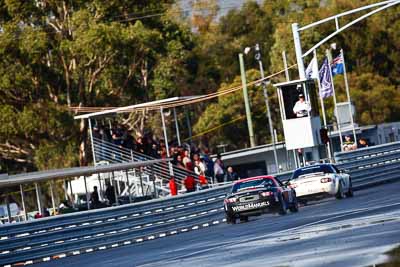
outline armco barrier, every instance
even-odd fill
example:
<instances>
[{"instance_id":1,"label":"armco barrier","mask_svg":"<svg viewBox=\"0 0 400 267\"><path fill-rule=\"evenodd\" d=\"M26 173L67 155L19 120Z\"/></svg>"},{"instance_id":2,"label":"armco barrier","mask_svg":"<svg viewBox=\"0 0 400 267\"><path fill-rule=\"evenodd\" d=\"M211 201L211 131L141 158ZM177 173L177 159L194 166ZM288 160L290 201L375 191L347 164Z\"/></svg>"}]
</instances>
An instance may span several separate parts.
<instances>
[{"instance_id":1,"label":"armco barrier","mask_svg":"<svg viewBox=\"0 0 400 267\"><path fill-rule=\"evenodd\" d=\"M19 224L7 225L0 227L0 265L30 260L39 257L48 257L71 250L93 247L98 243L115 243L127 238L142 238L147 235L152 236L152 232L168 235L167 231L177 231L180 226L183 230L185 225L191 224L193 227L199 223L208 224L219 218L222 200L231 186L227 185L202 191L161 199L99 210L94 210L73 214L62 215Z\"/></svg>"},{"instance_id":2,"label":"armco barrier","mask_svg":"<svg viewBox=\"0 0 400 267\"><path fill-rule=\"evenodd\" d=\"M117 207L88 211L75 214L70 214L24 223L9 225L0 227L0 266L15 263L32 263L85 253L127 245L133 244L208 227L222 222L223 215L222 200L231 186L227 185L211 189L170 198L126 205ZM336 154L339 169L347 169L351 176L355 190L400 178L400 142L395 143ZM284 181L290 178L292 172L287 172L276 175L280 180Z\"/></svg>"},{"instance_id":3,"label":"armco barrier","mask_svg":"<svg viewBox=\"0 0 400 267\"><path fill-rule=\"evenodd\" d=\"M100 220L106 220L112 218L116 218L131 213L150 212L148 211L156 210L161 208L177 206L184 204L218 196L225 193L229 186L224 186L198 192L160 199L114 207L106 208L99 210L93 210L77 213L66 214L53 217L49 217L38 220L29 221L24 223L12 224L1 226L0 231L0 243L3 236L17 235L27 233L43 231L45 229L52 229L77 224Z\"/></svg>"},{"instance_id":4,"label":"armco barrier","mask_svg":"<svg viewBox=\"0 0 400 267\"><path fill-rule=\"evenodd\" d=\"M357 150L342 152L336 152L335 155L335 161L338 163L344 163L350 161L356 161L360 159L374 157L383 155L383 154L400 152L400 142L392 142L394 143L389 143L381 145L363 148L357 149Z\"/></svg>"},{"instance_id":5,"label":"armco barrier","mask_svg":"<svg viewBox=\"0 0 400 267\"><path fill-rule=\"evenodd\" d=\"M338 168L346 170L351 175L354 188L356 189L360 189L377 184L388 182L399 179L400 173L400 142L395 142L382 145L364 148L352 151L335 153L335 160L337 163Z\"/></svg>"},{"instance_id":6,"label":"armco barrier","mask_svg":"<svg viewBox=\"0 0 400 267\"><path fill-rule=\"evenodd\" d=\"M87 236L105 236L109 233L117 232L121 229L132 230L140 230L152 225L163 224L167 222L179 221L182 218L193 216L198 216L198 211L207 213L221 206L222 197L217 197L203 203L196 203L196 207L190 206L163 211L158 212L154 214L147 214L139 216L131 216L137 214L128 214L117 219L111 220L98 220L91 224L83 224L78 227L68 227L56 231L27 235L16 238L12 238L1 244L1 251L8 250L16 250L19 248L28 246L32 248L36 246L39 247L44 243L52 243L57 244L57 242L74 239L79 240L88 239Z\"/></svg>"}]
</instances>

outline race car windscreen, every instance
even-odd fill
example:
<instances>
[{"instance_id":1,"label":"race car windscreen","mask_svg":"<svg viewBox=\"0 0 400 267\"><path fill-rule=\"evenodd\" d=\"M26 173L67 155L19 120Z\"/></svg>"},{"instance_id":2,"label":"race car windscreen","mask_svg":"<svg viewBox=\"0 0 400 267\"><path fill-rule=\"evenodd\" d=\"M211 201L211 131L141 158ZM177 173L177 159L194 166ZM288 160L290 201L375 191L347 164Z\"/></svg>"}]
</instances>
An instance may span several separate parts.
<instances>
[{"instance_id":1,"label":"race car windscreen","mask_svg":"<svg viewBox=\"0 0 400 267\"><path fill-rule=\"evenodd\" d=\"M301 176L305 176L311 174L315 174L320 173L324 174L325 173L334 173L334 171L331 166L327 165L319 165L321 166L310 167L299 169L294 172L292 178L293 179L297 178Z\"/></svg>"},{"instance_id":2,"label":"race car windscreen","mask_svg":"<svg viewBox=\"0 0 400 267\"><path fill-rule=\"evenodd\" d=\"M242 182L237 183L234 185L232 189L232 193L234 193L242 191L249 189L263 188L274 187L275 185L274 181L271 179L256 179L258 180L253 180Z\"/></svg>"}]
</instances>

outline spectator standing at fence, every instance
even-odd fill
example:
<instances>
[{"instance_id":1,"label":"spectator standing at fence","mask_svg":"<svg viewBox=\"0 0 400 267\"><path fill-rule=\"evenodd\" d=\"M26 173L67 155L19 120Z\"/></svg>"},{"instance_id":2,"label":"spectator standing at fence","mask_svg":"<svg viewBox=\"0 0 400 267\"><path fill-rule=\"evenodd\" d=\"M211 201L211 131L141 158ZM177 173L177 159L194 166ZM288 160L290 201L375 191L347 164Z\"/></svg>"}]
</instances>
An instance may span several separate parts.
<instances>
[{"instance_id":1,"label":"spectator standing at fence","mask_svg":"<svg viewBox=\"0 0 400 267\"><path fill-rule=\"evenodd\" d=\"M200 156L198 154L194 154L193 156L194 166L194 172L198 175L205 175L206 167L204 163L200 160Z\"/></svg>"},{"instance_id":2,"label":"spectator standing at fence","mask_svg":"<svg viewBox=\"0 0 400 267\"><path fill-rule=\"evenodd\" d=\"M358 148L362 148L370 146L369 145L366 139L362 138L361 139L360 137L359 142Z\"/></svg>"},{"instance_id":3,"label":"spectator standing at fence","mask_svg":"<svg viewBox=\"0 0 400 267\"><path fill-rule=\"evenodd\" d=\"M232 166L229 166L227 169L227 181L235 181L239 179L239 177L237 173L235 172L234 171Z\"/></svg>"},{"instance_id":4,"label":"spectator standing at fence","mask_svg":"<svg viewBox=\"0 0 400 267\"><path fill-rule=\"evenodd\" d=\"M159 159L161 157L159 153L158 146L157 148L157 143L153 142L155 143L152 143L151 149L150 152L150 156L156 159Z\"/></svg>"},{"instance_id":5,"label":"spectator standing at fence","mask_svg":"<svg viewBox=\"0 0 400 267\"><path fill-rule=\"evenodd\" d=\"M90 202L91 208L94 209L99 208L101 203L100 202L99 197L98 190L97 186L94 186L93 188L93 192L91 193Z\"/></svg>"},{"instance_id":6,"label":"spectator standing at fence","mask_svg":"<svg viewBox=\"0 0 400 267\"><path fill-rule=\"evenodd\" d=\"M135 150L135 141L132 135L129 131L126 131L123 136L123 146L126 148L130 150Z\"/></svg>"},{"instance_id":7,"label":"spectator standing at fence","mask_svg":"<svg viewBox=\"0 0 400 267\"><path fill-rule=\"evenodd\" d=\"M137 152L142 153L140 154L144 154L145 152L145 148L144 144L143 139L140 135L136 140L136 146Z\"/></svg>"},{"instance_id":8,"label":"spectator standing at fence","mask_svg":"<svg viewBox=\"0 0 400 267\"><path fill-rule=\"evenodd\" d=\"M115 193L114 190L114 186L113 186L108 182L107 181L105 195L109 202L109 205L114 205L112 204L116 203Z\"/></svg>"},{"instance_id":9,"label":"spectator standing at fence","mask_svg":"<svg viewBox=\"0 0 400 267\"><path fill-rule=\"evenodd\" d=\"M196 191L196 182L191 172L193 172L193 167L191 162L187 162L186 167L186 171L187 169L188 173L185 179L184 180L184 185L186 189L187 192L192 192Z\"/></svg>"},{"instance_id":10,"label":"spectator standing at fence","mask_svg":"<svg viewBox=\"0 0 400 267\"><path fill-rule=\"evenodd\" d=\"M352 142L350 135L346 135L345 138L345 140L343 144L343 150L346 151L351 151L356 149L357 147L353 140Z\"/></svg>"},{"instance_id":11,"label":"spectator standing at fence","mask_svg":"<svg viewBox=\"0 0 400 267\"><path fill-rule=\"evenodd\" d=\"M225 172L224 171L224 166L220 155L217 155L217 158L215 162L214 163L214 171L215 177L217 181L217 183L223 183L224 181Z\"/></svg>"},{"instance_id":12,"label":"spectator standing at fence","mask_svg":"<svg viewBox=\"0 0 400 267\"><path fill-rule=\"evenodd\" d=\"M172 176L169 181L169 185L170 191L171 196L173 196L177 195L178 190L177 189L177 185L175 180L173 176Z\"/></svg>"},{"instance_id":13,"label":"spectator standing at fence","mask_svg":"<svg viewBox=\"0 0 400 267\"><path fill-rule=\"evenodd\" d=\"M198 176L201 189L205 189L208 188L208 182L205 175L206 167L203 161L202 162L198 154L195 154L194 157L194 163L195 165L194 170L195 172Z\"/></svg>"},{"instance_id":14,"label":"spectator standing at fence","mask_svg":"<svg viewBox=\"0 0 400 267\"><path fill-rule=\"evenodd\" d=\"M203 161L206 167L206 173L205 171L206 176L213 177L214 177L214 164L213 160L209 157L209 153L208 149L205 149L204 152L203 157Z\"/></svg>"},{"instance_id":15,"label":"spectator standing at fence","mask_svg":"<svg viewBox=\"0 0 400 267\"><path fill-rule=\"evenodd\" d=\"M187 163L190 162L191 162L190 155L189 151L186 149L185 149L183 153L182 161L184 166L187 166Z\"/></svg>"}]
</instances>

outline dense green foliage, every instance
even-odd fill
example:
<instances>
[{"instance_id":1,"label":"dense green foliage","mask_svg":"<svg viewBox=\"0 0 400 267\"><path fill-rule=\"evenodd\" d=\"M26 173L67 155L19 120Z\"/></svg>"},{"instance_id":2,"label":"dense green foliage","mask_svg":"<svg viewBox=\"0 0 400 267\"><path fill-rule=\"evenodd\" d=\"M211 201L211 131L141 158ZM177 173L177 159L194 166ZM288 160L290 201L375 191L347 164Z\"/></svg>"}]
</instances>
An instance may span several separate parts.
<instances>
[{"instance_id":1,"label":"dense green foliage","mask_svg":"<svg viewBox=\"0 0 400 267\"><path fill-rule=\"evenodd\" d=\"M266 1L261 5L249 0L241 8L229 11L226 16L218 18L218 7L215 0L194 0L192 17L186 17L173 0L156 1L152 0L141 1L113 0L108 1L0 0L0 160L1 172L55 168L87 164L90 159L87 137L87 122L74 121L68 106L121 106L174 96L204 94L240 85L238 55L245 47L260 43L265 71L270 73L283 69L281 52L286 49L289 65L295 63L291 26L292 21L304 25L328 16L373 2L369 0L357 1L333 0L328 1L306 0ZM356 104L357 114L356 123L367 124L400 120L400 81L399 77L400 67L400 7L395 7L375 15L331 40L345 50L352 97ZM212 147L222 143L229 144L231 149L247 146L248 140L245 120L234 120L245 114L241 90L207 103L190 106L195 134L226 124L198 140ZM257 144L270 141L261 86L249 87ZM308 48L334 30L334 22L306 32L302 35L303 48ZM139 131L146 125L155 129L159 118L145 114L134 114L126 122ZM253 52L245 57L248 80L259 78L258 66ZM274 127L282 135L275 91L269 87ZM344 100L343 79L339 76L335 79L338 90L338 100ZM328 100L328 119L332 122L332 103ZM320 62L328 45L318 51ZM292 79L298 78L295 69L291 71ZM275 81L285 79L282 74ZM137 125L131 122L146 121Z\"/></svg>"}]
</instances>

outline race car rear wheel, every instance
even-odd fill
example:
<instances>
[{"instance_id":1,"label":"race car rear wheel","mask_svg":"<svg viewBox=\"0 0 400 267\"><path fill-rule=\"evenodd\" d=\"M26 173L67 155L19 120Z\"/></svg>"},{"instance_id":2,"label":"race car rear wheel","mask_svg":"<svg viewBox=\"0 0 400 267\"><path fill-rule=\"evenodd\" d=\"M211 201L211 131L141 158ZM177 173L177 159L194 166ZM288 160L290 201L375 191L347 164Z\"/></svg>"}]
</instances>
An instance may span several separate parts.
<instances>
[{"instance_id":1,"label":"race car rear wheel","mask_svg":"<svg viewBox=\"0 0 400 267\"><path fill-rule=\"evenodd\" d=\"M236 224L236 220L235 216L230 215L226 214L226 223L229 224Z\"/></svg>"},{"instance_id":2,"label":"race car rear wheel","mask_svg":"<svg viewBox=\"0 0 400 267\"><path fill-rule=\"evenodd\" d=\"M248 222L248 216L240 216L240 222Z\"/></svg>"},{"instance_id":3,"label":"race car rear wheel","mask_svg":"<svg viewBox=\"0 0 400 267\"><path fill-rule=\"evenodd\" d=\"M297 198L294 196L293 202L289 209L290 209L291 212L298 212L299 208L299 206Z\"/></svg>"},{"instance_id":4,"label":"race car rear wheel","mask_svg":"<svg viewBox=\"0 0 400 267\"><path fill-rule=\"evenodd\" d=\"M353 197L354 196L354 192L353 191L351 179L350 178L350 183L349 188L345 195L347 196L345 197Z\"/></svg>"},{"instance_id":5,"label":"race car rear wheel","mask_svg":"<svg viewBox=\"0 0 400 267\"><path fill-rule=\"evenodd\" d=\"M345 195L343 191L342 181L339 182L338 190L335 196L337 199L343 199Z\"/></svg>"},{"instance_id":6,"label":"race car rear wheel","mask_svg":"<svg viewBox=\"0 0 400 267\"><path fill-rule=\"evenodd\" d=\"M287 213L287 207L286 200L285 202L283 195L282 197L282 193L279 197L280 206L279 210L279 214L282 215L286 215Z\"/></svg>"}]
</instances>

